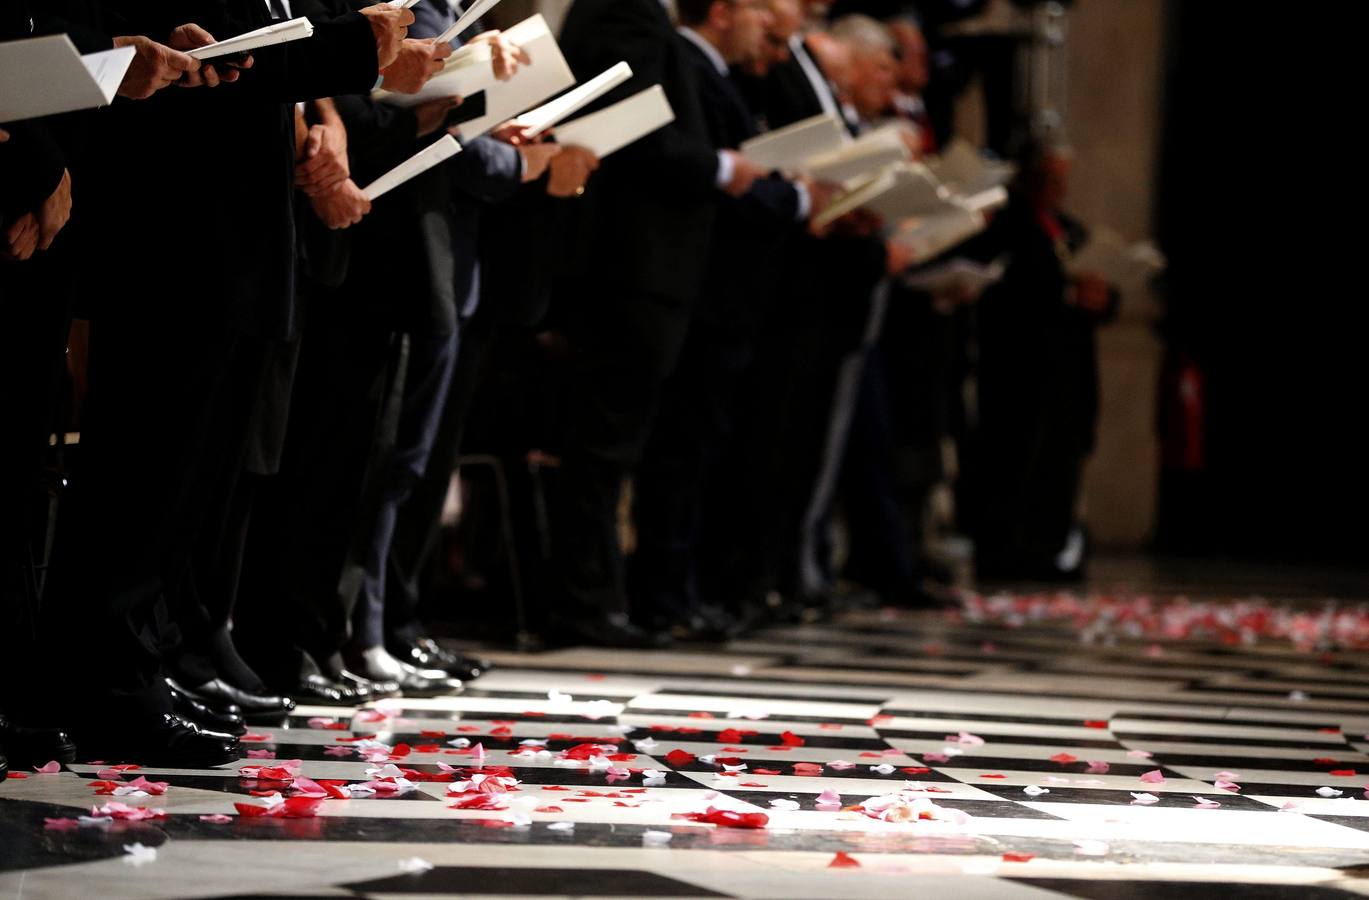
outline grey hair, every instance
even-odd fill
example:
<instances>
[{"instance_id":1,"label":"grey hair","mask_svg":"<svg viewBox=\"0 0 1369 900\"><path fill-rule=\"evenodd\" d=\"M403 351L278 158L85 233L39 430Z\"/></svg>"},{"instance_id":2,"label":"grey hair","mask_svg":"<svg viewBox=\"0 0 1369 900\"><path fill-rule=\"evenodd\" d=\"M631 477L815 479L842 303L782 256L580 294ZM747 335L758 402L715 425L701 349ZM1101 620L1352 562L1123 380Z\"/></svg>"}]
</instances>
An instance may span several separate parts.
<instances>
[{"instance_id":1,"label":"grey hair","mask_svg":"<svg viewBox=\"0 0 1369 900\"><path fill-rule=\"evenodd\" d=\"M835 21L830 28L830 33L835 37L849 43L859 50L882 50L895 51L897 44L887 25L867 15L854 13L843 16Z\"/></svg>"}]
</instances>

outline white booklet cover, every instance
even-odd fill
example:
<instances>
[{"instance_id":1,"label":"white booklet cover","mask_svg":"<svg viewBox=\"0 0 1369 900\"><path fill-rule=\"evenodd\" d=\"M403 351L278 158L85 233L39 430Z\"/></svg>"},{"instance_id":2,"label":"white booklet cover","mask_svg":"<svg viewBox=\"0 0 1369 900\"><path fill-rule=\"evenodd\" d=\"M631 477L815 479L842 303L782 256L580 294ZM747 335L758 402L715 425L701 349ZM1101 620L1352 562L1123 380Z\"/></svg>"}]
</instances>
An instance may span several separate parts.
<instances>
[{"instance_id":1,"label":"white booklet cover","mask_svg":"<svg viewBox=\"0 0 1369 900\"><path fill-rule=\"evenodd\" d=\"M549 102L517 117L516 122L528 128L527 137L534 137L567 118L632 77L632 70L626 62L620 62L598 76Z\"/></svg>"},{"instance_id":2,"label":"white booklet cover","mask_svg":"<svg viewBox=\"0 0 1369 900\"><path fill-rule=\"evenodd\" d=\"M674 114L662 86L655 85L623 101L560 126L557 132L557 141L563 145L583 147L602 159L664 126L674 121Z\"/></svg>"},{"instance_id":3,"label":"white booklet cover","mask_svg":"<svg viewBox=\"0 0 1369 900\"><path fill-rule=\"evenodd\" d=\"M443 70L429 79L417 93L409 94L388 91L382 88L373 93L374 98L402 107L411 107L441 98L453 97L468 97L497 83L492 66L492 47L487 43L481 42L461 47L445 60Z\"/></svg>"},{"instance_id":4,"label":"white booklet cover","mask_svg":"<svg viewBox=\"0 0 1369 900\"><path fill-rule=\"evenodd\" d=\"M364 192L368 199L373 201L384 194L450 158L462 150L461 145L450 135L444 135L442 138L383 175L366 187Z\"/></svg>"},{"instance_id":5,"label":"white booklet cover","mask_svg":"<svg viewBox=\"0 0 1369 900\"><path fill-rule=\"evenodd\" d=\"M112 102L136 53L135 47L127 47L81 55L65 33L0 43L0 122L9 122L103 106Z\"/></svg>"},{"instance_id":6,"label":"white booklet cover","mask_svg":"<svg viewBox=\"0 0 1369 900\"><path fill-rule=\"evenodd\" d=\"M314 29L312 24L307 18L299 17L288 21L279 21L255 30L188 51L188 55L201 60L209 60L227 55L247 52L311 37Z\"/></svg>"},{"instance_id":7,"label":"white booklet cover","mask_svg":"<svg viewBox=\"0 0 1369 900\"><path fill-rule=\"evenodd\" d=\"M756 137L742 143L739 150L750 162L769 169L787 171L801 169L808 160L837 152L852 141L844 123L836 115L823 113Z\"/></svg>"},{"instance_id":8,"label":"white booklet cover","mask_svg":"<svg viewBox=\"0 0 1369 900\"><path fill-rule=\"evenodd\" d=\"M484 90L486 115L461 124L458 129L462 139L469 140L545 101L575 84L575 78L544 18L539 13L504 31L504 36L527 52L531 62L521 66L507 81L496 81Z\"/></svg>"}]
</instances>

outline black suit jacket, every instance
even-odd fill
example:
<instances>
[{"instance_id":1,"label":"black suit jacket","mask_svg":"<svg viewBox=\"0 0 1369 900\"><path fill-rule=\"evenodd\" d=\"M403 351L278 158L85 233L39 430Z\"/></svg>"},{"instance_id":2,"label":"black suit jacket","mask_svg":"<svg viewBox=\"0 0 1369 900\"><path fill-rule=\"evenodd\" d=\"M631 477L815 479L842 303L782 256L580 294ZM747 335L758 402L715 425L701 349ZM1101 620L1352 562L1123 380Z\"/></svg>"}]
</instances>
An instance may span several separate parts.
<instances>
[{"instance_id":1,"label":"black suit jacket","mask_svg":"<svg viewBox=\"0 0 1369 900\"><path fill-rule=\"evenodd\" d=\"M37 207L56 189L64 171L74 165L86 140L91 111L83 111L53 117L2 124L12 139L0 145L0 222L9 222ZM0 40L7 41L42 35L66 33L82 53L110 49L112 40L103 33L101 11L88 0L45 0L41 4L22 0L7 0L0 7Z\"/></svg>"},{"instance_id":2,"label":"black suit jacket","mask_svg":"<svg viewBox=\"0 0 1369 900\"><path fill-rule=\"evenodd\" d=\"M675 121L605 160L578 204L574 258L581 264L579 286L585 292L645 293L682 304L694 300L708 250L716 197L717 162L690 65L659 0L575 0L564 23L559 42L577 79L584 82L624 59L633 68L633 77L594 106L604 107L660 83L675 113Z\"/></svg>"},{"instance_id":3,"label":"black suit jacket","mask_svg":"<svg viewBox=\"0 0 1369 900\"><path fill-rule=\"evenodd\" d=\"M378 76L374 37L364 16L353 14L318 24L312 38L254 52L255 65L235 83L212 89L166 89L146 101L116 101L101 143L103 225L100 237L107 255L100 289L117 313L230 327L246 333L276 338L292 337L300 322L295 290L294 101L370 90ZM207 0L175 4L111 0L105 6L121 15L134 34L165 35L184 21L197 21L218 37L241 33L270 22L262 0ZM121 277L131 266L141 277Z\"/></svg>"},{"instance_id":4,"label":"black suit jacket","mask_svg":"<svg viewBox=\"0 0 1369 900\"><path fill-rule=\"evenodd\" d=\"M795 220L799 209L799 195L793 184L776 175L757 181L749 193L738 199L719 192L710 254L702 292L700 312L720 325L730 323L746 331L753 325L771 292L776 273L777 255L787 237L799 230ZM686 37L676 36L685 59L689 60L714 149L734 149L756 134L755 117L740 90L730 77L719 72L705 53Z\"/></svg>"}]
</instances>

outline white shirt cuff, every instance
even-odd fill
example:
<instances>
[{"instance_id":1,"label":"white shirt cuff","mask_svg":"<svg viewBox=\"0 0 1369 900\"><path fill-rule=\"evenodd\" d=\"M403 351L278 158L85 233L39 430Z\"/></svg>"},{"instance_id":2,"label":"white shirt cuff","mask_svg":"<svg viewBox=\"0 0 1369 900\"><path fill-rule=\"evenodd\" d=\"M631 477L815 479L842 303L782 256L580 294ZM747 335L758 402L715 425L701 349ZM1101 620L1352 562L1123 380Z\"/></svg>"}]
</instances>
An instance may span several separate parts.
<instances>
[{"instance_id":1,"label":"white shirt cuff","mask_svg":"<svg viewBox=\"0 0 1369 900\"><path fill-rule=\"evenodd\" d=\"M793 182L792 184L797 196L798 202L797 211L795 216L796 221L803 222L809 218L812 210L812 202L810 194L805 184L798 182Z\"/></svg>"},{"instance_id":2,"label":"white shirt cuff","mask_svg":"<svg viewBox=\"0 0 1369 900\"><path fill-rule=\"evenodd\" d=\"M715 178L715 185L720 189L724 189L731 183L735 170L735 162L730 154L720 150L717 152L718 166Z\"/></svg>"}]
</instances>

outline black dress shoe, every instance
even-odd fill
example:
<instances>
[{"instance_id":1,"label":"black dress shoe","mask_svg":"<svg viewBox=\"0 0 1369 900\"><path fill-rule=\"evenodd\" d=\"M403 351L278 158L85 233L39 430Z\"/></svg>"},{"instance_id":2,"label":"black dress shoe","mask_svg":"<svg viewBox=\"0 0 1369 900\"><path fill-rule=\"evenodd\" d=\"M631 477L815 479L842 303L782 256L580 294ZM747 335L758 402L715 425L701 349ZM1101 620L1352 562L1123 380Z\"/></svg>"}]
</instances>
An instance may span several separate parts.
<instances>
[{"instance_id":1,"label":"black dress shoe","mask_svg":"<svg viewBox=\"0 0 1369 900\"><path fill-rule=\"evenodd\" d=\"M255 724L274 724L282 722L295 707L295 702L288 697L251 694L227 683L219 678L200 685L179 687L182 692L212 708L221 711L231 706L239 707L244 721Z\"/></svg>"},{"instance_id":2,"label":"black dress shoe","mask_svg":"<svg viewBox=\"0 0 1369 900\"><path fill-rule=\"evenodd\" d=\"M353 690L332 680L321 674L304 674L290 692L297 699L312 705L332 705L355 706L363 702Z\"/></svg>"},{"instance_id":3,"label":"black dress shoe","mask_svg":"<svg viewBox=\"0 0 1369 900\"><path fill-rule=\"evenodd\" d=\"M401 672L397 677L389 678L378 672L374 674L363 668L364 676L374 684L378 681L392 681L398 685L403 695L407 697L426 697L449 696L461 693L465 687L461 681L448 675L445 671L438 669L423 670L401 662Z\"/></svg>"},{"instance_id":4,"label":"black dress shoe","mask_svg":"<svg viewBox=\"0 0 1369 900\"><path fill-rule=\"evenodd\" d=\"M398 660L421 670L442 670L455 679L465 682L471 681L488 672L493 666L487 660L465 656L445 649L430 638L422 638L411 645L393 644L387 646L388 652Z\"/></svg>"},{"instance_id":5,"label":"black dress shoe","mask_svg":"<svg viewBox=\"0 0 1369 900\"><path fill-rule=\"evenodd\" d=\"M392 680L372 680L342 668L337 674L337 682L354 691L360 703L368 703L376 700L393 698L401 696L402 692L399 684Z\"/></svg>"},{"instance_id":6,"label":"black dress shoe","mask_svg":"<svg viewBox=\"0 0 1369 900\"><path fill-rule=\"evenodd\" d=\"M242 716L236 712L216 710L187 695L177 688L169 684L173 712L185 719L208 730L239 736L247 734L247 728Z\"/></svg>"},{"instance_id":7,"label":"black dress shoe","mask_svg":"<svg viewBox=\"0 0 1369 900\"><path fill-rule=\"evenodd\" d=\"M122 723L116 726L94 727L76 731L83 758L170 768L202 768L226 765L240 758L238 739L232 735L206 730L169 712L146 723Z\"/></svg>"},{"instance_id":8,"label":"black dress shoe","mask_svg":"<svg viewBox=\"0 0 1369 900\"><path fill-rule=\"evenodd\" d=\"M28 728L14 724L7 716L0 714L0 745L16 770L30 769L54 761L65 764L74 763L78 749L66 732L55 729Z\"/></svg>"},{"instance_id":9,"label":"black dress shoe","mask_svg":"<svg viewBox=\"0 0 1369 900\"><path fill-rule=\"evenodd\" d=\"M695 604L686 611L671 625L671 634L678 640L723 643L737 636L741 628L741 623L727 611L719 607L702 604Z\"/></svg>"},{"instance_id":10,"label":"black dress shoe","mask_svg":"<svg viewBox=\"0 0 1369 900\"><path fill-rule=\"evenodd\" d=\"M549 642L563 646L572 644L625 649L661 649L672 645L670 634L648 631L633 624L625 613L594 613L580 616L556 614L550 617L551 632Z\"/></svg>"}]
</instances>

